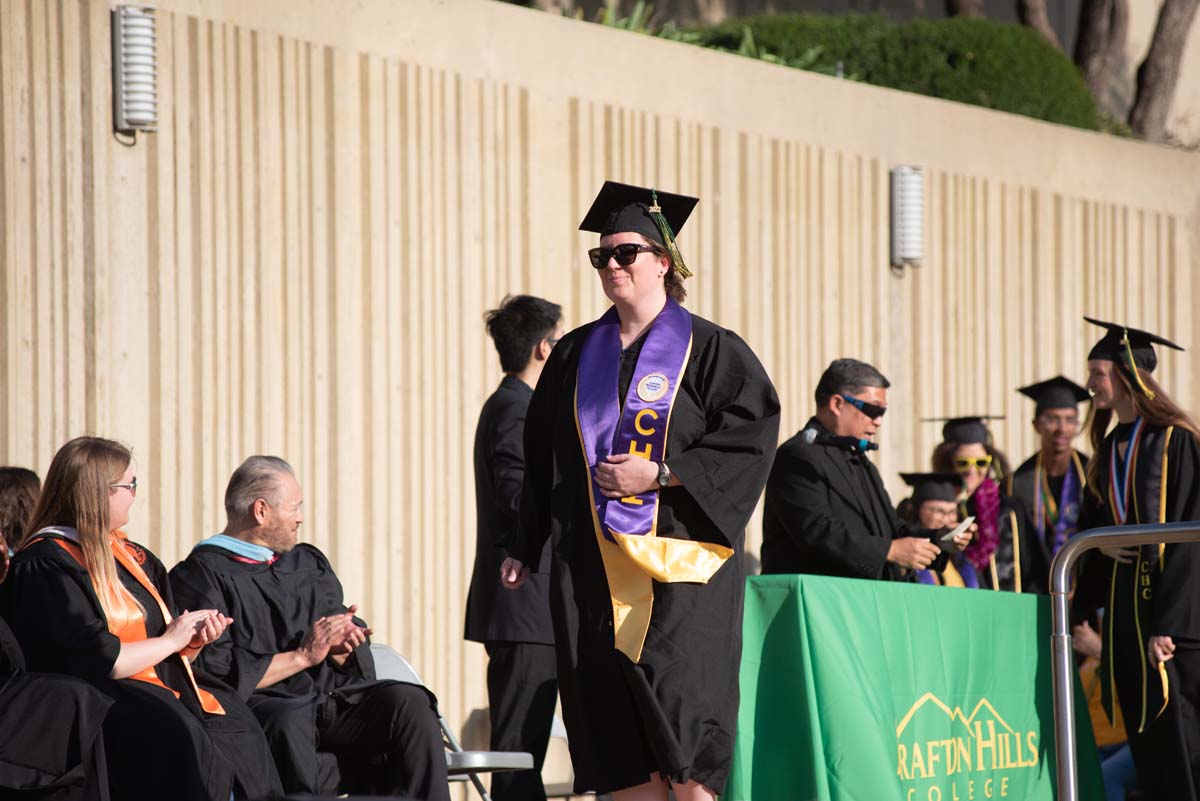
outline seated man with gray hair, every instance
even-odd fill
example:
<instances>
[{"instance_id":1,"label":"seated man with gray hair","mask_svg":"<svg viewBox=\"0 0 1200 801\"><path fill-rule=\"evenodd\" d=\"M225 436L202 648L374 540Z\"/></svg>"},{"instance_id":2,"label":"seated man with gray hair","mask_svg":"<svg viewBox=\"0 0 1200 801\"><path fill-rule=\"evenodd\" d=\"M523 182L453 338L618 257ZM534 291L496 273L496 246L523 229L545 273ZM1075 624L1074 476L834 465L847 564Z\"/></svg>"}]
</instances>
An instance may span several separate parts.
<instances>
[{"instance_id":1,"label":"seated man with gray hair","mask_svg":"<svg viewBox=\"0 0 1200 801\"><path fill-rule=\"evenodd\" d=\"M941 570L948 555L938 543L947 529L935 531L900 521L874 464L865 455L879 446L874 441L886 412L888 381L873 365L845 357L832 362L821 376L815 392L816 411L805 428L779 447L765 491L762 573L805 573L856 578L912 581L916 571L928 568ZM974 526L953 539L953 547L961 552L975 532Z\"/></svg>"},{"instance_id":2,"label":"seated man with gray hair","mask_svg":"<svg viewBox=\"0 0 1200 801\"><path fill-rule=\"evenodd\" d=\"M287 793L400 795L412 799L449 799L444 748L433 696L423 688L399 682L377 680L367 640L370 630L354 616L357 607L344 605L342 587L326 556L313 545L297 542L297 531L303 520L301 489L289 464L276 456L251 456L233 473L225 494L226 531L202 541L169 575L179 607L217 609L234 620L224 638L204 649L199 659L202 669L225 682L245 699L263 726Z\"/></svg>"}]
</instances>

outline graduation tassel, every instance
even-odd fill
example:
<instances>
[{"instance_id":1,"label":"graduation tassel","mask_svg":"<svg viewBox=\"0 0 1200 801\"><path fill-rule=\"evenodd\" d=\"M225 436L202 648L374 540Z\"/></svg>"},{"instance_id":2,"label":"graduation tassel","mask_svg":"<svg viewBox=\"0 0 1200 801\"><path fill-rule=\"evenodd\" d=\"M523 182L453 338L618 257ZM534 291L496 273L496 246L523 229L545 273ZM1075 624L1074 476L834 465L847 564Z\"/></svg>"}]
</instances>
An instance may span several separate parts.
<instances>
[{"instance_id":1,"label":"graduation tassel","mask_svg":"<svg viewBox=\"0 0 1200 801\"><path fill-rule=\"evenodd\" d=\"M1154 392L1147 387L1142 378L1135 362L1128 334L1127 328L1125 334L1121 341L1125 348L1125 355L1128 361L1128 365L1137 384L1144 395L1150 400L1154 400L1156 396Z\"/></svg>"},{"instance_id":2,"label":"graduation tassel","mask_svg":"<svg viewBox=\"0 0 1200 801\"><path fill-rule=\"evenodd\" d=\"M656 191L652 188L652 204L648 209L661 234L674 266L680 277L684 279L690 278L692 274L685 264L682 256L676 244L674 233L662 212L659 205Z\"/></svg>"}]
</instances>

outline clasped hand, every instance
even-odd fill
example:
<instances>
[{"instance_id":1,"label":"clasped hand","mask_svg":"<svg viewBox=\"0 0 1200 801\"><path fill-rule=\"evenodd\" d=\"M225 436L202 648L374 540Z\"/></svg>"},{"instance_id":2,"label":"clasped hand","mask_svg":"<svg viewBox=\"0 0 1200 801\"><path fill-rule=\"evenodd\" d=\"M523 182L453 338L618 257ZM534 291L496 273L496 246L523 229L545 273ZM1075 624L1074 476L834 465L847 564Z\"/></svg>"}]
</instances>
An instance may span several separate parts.
<instances>
[{"instance_id":1,"label":"clasped hand","mask_svg":"<svg viewBox=\"0 0 1200 801\"><path fill-rule=\"evenodd\" d=\"M352 620L359 607L350 604L347 612L323 617L317 620L306 634L298 650L310 665L317 665L330 656L340 664L374 632L369 628L360 627Z\"/></svg>"},{"instance_id":2,"label":"clasped hand","mask_svg":"<svg viewBox=\"0 0 1200 801\"><path fill-rule=\"evenodd\" d=\"M165 629L163 636L170 638L177 647L177 651L185 650L195 652L220 638L223 633L233 620L215 609L191 611L184 610L182 614L172 619Z\"/></svg>"},{"instance_id":3,"label":"clasped hand","mask_svg":"<svg viewBox=\"0 0 1200 801\"><path fill-rule=\"evenodd\" d=\"M595 472L596 482L605 496L609 498L621 498L640 494L657 488L658 473L659 469L657 463L633 454L608 455L605 460L597 464Z\"/></svg>"}]
</instances>

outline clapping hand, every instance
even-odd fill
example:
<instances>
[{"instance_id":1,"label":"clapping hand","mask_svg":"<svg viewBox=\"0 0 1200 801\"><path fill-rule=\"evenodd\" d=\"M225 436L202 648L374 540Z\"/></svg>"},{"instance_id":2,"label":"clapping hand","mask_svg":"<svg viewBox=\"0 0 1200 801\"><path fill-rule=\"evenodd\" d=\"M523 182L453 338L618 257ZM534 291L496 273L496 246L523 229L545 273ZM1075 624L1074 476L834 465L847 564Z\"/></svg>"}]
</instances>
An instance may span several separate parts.
<instances>
[{"instance_id":1,"label":"clapping hand","mask_svg":"<svg viewBox=\"0 0 1200 801\"><path fill-rule=\"evenodd\" d=\"M352 618L356 614L358 606L351 604L345 614L348 624L343 629L343 635L341 640L329 648L329 655L336 657L349 655L358 647L366 642L368 637L373 633L372 629L360 626L354 622Z\"/></svg>"},{"instance_id":2,"label":"clapping hand","mask_svg":"<svg viewBox=\"0 0 1200 801\"><path fill-rule=\"evenodd\" d=\"M219 639L229 625L234 621L219 611L215 611L198 624L192 637L187 646L188 650L198 651L205 646Z\"/></svg>"},{"instance_id":3,"label":"clapping hand","mask_svg":"<svg viewBox=\"0 0 1200 801\"><path fill-rule=\"evenodd\" d=\"M174 618L167 624L162 636L171 642L176 652L191 648L191 643L202 635L210 618L219 614L216 610L209 609L192 611L184 610L182 614ZM220 625L220 630L224 631L224 625Z\"/></svg>"},{"instance_id":4,"label":"clapping hand","mask_svg":"<svg viewBox=\"0 0 1200 801\"><path fill-rule=\"evenodd\" d=\"M351 627L357 628L350 619L350 614L340 613L319 618L305 635L297 651L309 667L322 663L333 649L342 645L349 633L346 628Z\"/></svg>"}]
</instances>

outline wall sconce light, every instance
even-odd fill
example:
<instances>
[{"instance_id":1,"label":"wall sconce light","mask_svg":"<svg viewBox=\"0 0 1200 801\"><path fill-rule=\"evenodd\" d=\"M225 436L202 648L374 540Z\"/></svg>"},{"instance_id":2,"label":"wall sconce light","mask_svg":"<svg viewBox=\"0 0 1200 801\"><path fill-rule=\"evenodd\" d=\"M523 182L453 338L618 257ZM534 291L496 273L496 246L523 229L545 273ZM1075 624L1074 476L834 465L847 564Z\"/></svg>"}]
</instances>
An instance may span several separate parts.
<instances>
[{"instance_id":1,"label":"wall sconce light","mask_svg":"<svg viewBox=\"0 0 1200 801\"><path fill-rule=\"evenodd\" d=\"M155 9L141 6L119 5L111 12L114 127L117 132L134 135L137 131L155 131L157 126L156 35Z\"/></svg>"},{"instance_id":2,"label":"wall sconce light","mask_svg":"<svg viewBox=\"0 0 1200 801\"><path fill-rule=\"evenodd\" d=\"M893 267L918 266L924 257L924 173L920 167L900 166L891 170L890 177L891 199L891 245L890 262Z\"/></svg>"}]
</instances>

